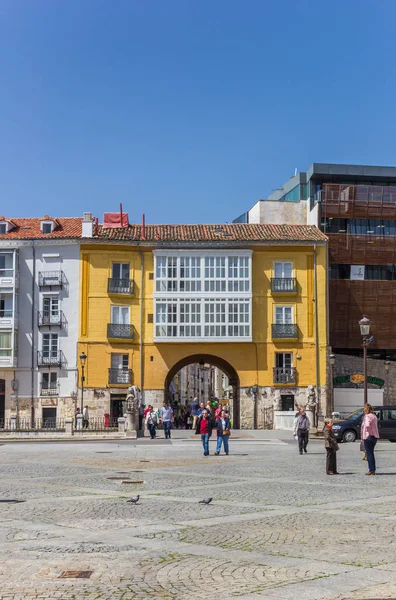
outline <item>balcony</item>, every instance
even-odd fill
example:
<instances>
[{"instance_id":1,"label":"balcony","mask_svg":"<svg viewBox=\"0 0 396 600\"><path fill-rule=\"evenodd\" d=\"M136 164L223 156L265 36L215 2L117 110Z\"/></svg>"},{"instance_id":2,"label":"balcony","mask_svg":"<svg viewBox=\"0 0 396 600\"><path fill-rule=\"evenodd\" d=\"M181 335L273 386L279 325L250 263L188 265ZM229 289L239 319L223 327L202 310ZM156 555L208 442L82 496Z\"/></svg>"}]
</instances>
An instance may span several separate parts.
<instances>
[{"instance_id":1,"label":"balcony","mask_svg":"<svg viewBox=\"0 0 396 600\"><path fill-rule=\"evenodd\" d=\"M13 355L12 350L8 350L0 349L0 368L15 367L17 366L17 360L16 356Z\"/></svg>"},{"instance_id":2,"label":"balcony","mask_svg":"<svg viewBox=\"0 0 396 600\"><path fill-rule=\"evenodd\" d=\"M109 368L109 372L108 383L111 385L130 385L132 382L132 369L126 368Z\"/></svg>"},{"instance_id":3,"label":"balcony","mask_svg":"<svg viewBox=\"0 0 396 600\"><path fill-rule=\"evenodd\" d=\"M297 293L297 278L271 278L271 289L272 293L285 294L291 295Z\"/></svg>"},{"instance_id":4,"label":"balcony","mask_svg":"<svg viewBox=\"0 0 396 600\"><path fill-rule=\"evenodd\" d=\"M47 351L49 352L38 351L38 357L37 361L38 363L38 367L51 367L49 366L58 367L62 367L65 363L64 355L62 351Z\"/></svg>"},{"instance_id":5,"label":"balcony","mask_svg":"<svg viewBox=\"0 0 396 600\"><path fill-rule=\"evenodd\" d=\"M130 324L119 324L111 323L107 325L107 337L110 339L124 339L129 340L133 339L134 335L134 326Z\"/></svg>"},{"instance_id":6,"label":"balcony","mask_svg":"<svg viewBox=\"0 0 396 600\"><path fill-rule=\"evenodd\" d=\"M11 309L2 309L4 310L0 310L0 329L2 328L11 329L15 327L16 327L16 322L14 319L14 311Z\"/></svg>"},{"instance_id":7,"label":"balcony","mask_svg":"<svg viewBox=\"0 0 396 600\"><path fill-rule=\"evenodd\" d=\"M64 275L63 271L47 271L43 272L39 272L39 276L38 281L40 288L47 287L51 288L56 287L62 288L65 281Z\"/></svg>"},{"instance_id":8,"label":"balcony","mask_svg":"<svg viewBox=\"0 0 396 600\"><path fill-rule=\"evenodd\" d=\"M129 295L133 294L134 290L134 280L126 279L112 278L108 278L108 293L115 295Z\"/></svg>"},{"instance_id":9,"label":"balcony","mask_svg":"<svg viewBox=\"0 0 396 600\"><path fill-rule=\"evenodd\" d=\"M298 326L295 324L272 324L272 339L298 339Z\"/></svg>"},{"instance_id":10,"label":"balcony","mask_svg":"<svg viewBox=\"0 0 396 600\"><path fill-rule=\"evenodd\" d=\"M290 367L275 367L273 370L273 384L296 384L297 378L296 368Z\"/></svg>"},{"instance_id":11,"label":"balcony","mask_svg":"<svg viewBox=\"0 0 396 600\"><path fill-rule=\"evenodd\" d=\"M45 397L52 396L57 396L58 394L59 393L57 388L51 387L42 387L40 392L40 396L47 396Z\"/></svg>"},{"instance_id":12,"label":"balcony","mask_svg":"<svg viewBox=\"0 0 396 600\"><path fill-rule=\"evenodd\" d=\"M57 327L62 328L65 323L65 319L64 315L62 311L58 311L58 313L54 313L40 312L38 314L38 327Z\"/></svg>"}]
</instances>

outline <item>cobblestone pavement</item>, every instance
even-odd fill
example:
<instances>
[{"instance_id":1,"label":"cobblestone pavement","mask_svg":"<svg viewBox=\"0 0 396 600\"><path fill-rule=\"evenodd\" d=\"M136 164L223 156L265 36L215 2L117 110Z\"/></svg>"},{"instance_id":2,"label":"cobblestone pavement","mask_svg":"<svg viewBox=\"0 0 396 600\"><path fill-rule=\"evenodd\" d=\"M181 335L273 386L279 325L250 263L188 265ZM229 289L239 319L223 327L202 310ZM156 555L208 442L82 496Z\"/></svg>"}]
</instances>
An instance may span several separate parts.
<instances>
[{"instance_id":1,"label":"cobblestone pavement","mask_svg":"<svg viewBox=\"0 0 396 600\"><path fill-rule=\"evenodd\" d=\"M203 458L199 440L179 439L166 443L115 442L85 443L21 443L0 445L0 545L2 556L0 564L0 600L127 600L156 598L179 599L297 599L367 600L396 598L396 445L380 442L377 451L378 473L377 477L365 477L366 463L362 462L358 444L341 445L338 455L340 477L330 477L325 475L323 441L310 441L308 455L300 456L287 434L268 432L255 439L231 440L231 456ZM141 500L136 506L126 501L134 494L140 494ZM214 496L209 506L197 503L205 496ZM87 578L75 577L83 570Z\"/></svg>"}]
</instances>

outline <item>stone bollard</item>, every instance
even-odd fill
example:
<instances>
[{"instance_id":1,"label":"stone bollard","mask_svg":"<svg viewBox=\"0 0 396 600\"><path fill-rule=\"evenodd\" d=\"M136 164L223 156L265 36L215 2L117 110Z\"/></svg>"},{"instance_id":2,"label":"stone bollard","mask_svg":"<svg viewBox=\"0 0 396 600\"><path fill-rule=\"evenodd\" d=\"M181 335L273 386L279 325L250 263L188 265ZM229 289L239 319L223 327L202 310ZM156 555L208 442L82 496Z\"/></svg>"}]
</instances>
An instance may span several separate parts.
<instances>
[{"instance_id":1,"label":"stone bollard","mask_svg":"<svg viewBox=\"0 0 396 600\"><path fill-rule=\"evenodd\" d=\"M80 431L83 429L83 415L81 414L77 414L76 417L76 421L77 421L76 425L76 429Z\"/></svg>"},{"instance_id":2,"label":"stone bollard","mask_svg":"<svg viewBox=\"0 0 396 600\"><path fill-rule=\"evenodd\" d=\"M125 427L126 421L127 420L123 417L119 417L118 420L118 432L121 433L125 433L126 429Z\"/></svg>"},{"instance_id":3,"label":"stone bollard","mask_svg":"<svg viewBox=\"0 0 396 600\"><path fill-rule=\"evenodd\" d=\"M69 436L72 436L73 434L73 423L74 419L72 418L66 418L65 421L65 434Z\"/></svg>"},{"instance_id":4,"label":"stone bollard","mask_svg":"<svg viewBox=\"0 0 396 600\"><path fill-rule=\"evenodd\" d=\"M10 428L13 432L14 431L17 429L17 415L15 414L11 414L10 417Z\"/></svg>"}]
</instances>

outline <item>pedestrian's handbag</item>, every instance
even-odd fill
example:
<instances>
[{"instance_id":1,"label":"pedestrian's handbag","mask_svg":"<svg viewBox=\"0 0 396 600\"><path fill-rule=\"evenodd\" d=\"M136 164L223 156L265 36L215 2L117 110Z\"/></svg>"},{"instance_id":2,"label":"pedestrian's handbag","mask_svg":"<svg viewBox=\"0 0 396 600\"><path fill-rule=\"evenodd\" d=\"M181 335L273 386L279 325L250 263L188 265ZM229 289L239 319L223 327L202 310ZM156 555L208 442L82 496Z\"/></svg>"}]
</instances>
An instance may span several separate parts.
<instances>
[{"instance_id":1,"label":"pedestrian's handbag","mask_svg":"<svg viewBox=\"0 0 396 600\"><path fill-rule=\"evenodd\" d=\"M230 436L231 434L231 430L229 428L225 428L223 431L223 436Z\"/></svg>"},{"instance_id":2,"label":"pedestrian's handbag","mask_svg":"<svg viewBox=\"0 0 396 600\"><path fill-rule=\"evenodd\" d=\"M360 446L360 450L361 452L365 452L364 440L361 440Z\"/></svg>"}]
</instances>

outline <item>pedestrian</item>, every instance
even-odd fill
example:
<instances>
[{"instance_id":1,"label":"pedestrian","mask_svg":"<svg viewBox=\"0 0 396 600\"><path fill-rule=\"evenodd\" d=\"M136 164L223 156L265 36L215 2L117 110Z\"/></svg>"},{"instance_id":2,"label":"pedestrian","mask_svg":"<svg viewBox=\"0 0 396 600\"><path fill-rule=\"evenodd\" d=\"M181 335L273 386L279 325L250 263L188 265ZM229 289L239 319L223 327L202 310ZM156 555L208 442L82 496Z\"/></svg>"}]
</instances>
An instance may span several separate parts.
<instances>
[{"instance_id":1,"label":"pedestrian","mask_svg":"<svg viewBox=\"0 0 396 600\"><path fill-rule=\"evenodd\" d=\"M220 404L219 403L215 411L215 417L216 421L220 418L222 410L223 410L223 406Z\"/></svg>"},{"instance_id":2,"label":"pedestrian","mask_svg":"<svg viewBox=\"0 0 396 600\"><path fill-rule=\"evenodd\" d=\"M88 429L89 423L89 416L88 405L86 405L83 409L83 428L84 428Z\"/></svg>"},{"instance_id":3,"label":"pedestrian","mask_svg":"<svg viewBox=\"0 0 396 600\"><path fill-rule=\"evenodd\" d=\"M305 411L304 407L302 407L299 413L296 417L294 421L294 427L293 432L294 436L297 436L298 442L299 451L300 455L307 452L307 447L309 439L309 435L310 423L309 419Z\"/></svg>"},{"instance_id":4,"label":"pedestrian","mask_svg":"<svg viewBox=\"0 0 396 600\"><path fill-rule=\"evenodd\" d=\"M149 410L146 415L145 422L146 425L149 431L151 439L155 439L156 435L157 416L154 410L153 409L152 405L149 405Z\"/></svg>"},{"instance_id":5,"label":"pedestrian","mask_svg":"<svg viewBox=\"0 0 396 600\"><path fill-rule=\"evenodd\" d=\"M212 425L210 417L206 409L204 409L201 416L198 418L195 432L197 435L201 435L201 439L204 451L204 456L209 456L209 439L212 433Z\"/></svg>"},{"instance_id":6,"label":"pedestrian","mask_svg":"<svg viewBox=\"0 0 396 600\"><path fill-rule=\"evenodd\" d=\"M194 397L193 401L190 404L190 414L192 417L192 427L195 429L198 416L199 406L198 398Z\"/></svg>"},{"instance_id":7,"label":"pedestrian","mask_svg":"<svg viewBox=\"0 0 396 600\"><path fill-rule=\"evenodd\" d=\"M229 455L229 439L231 426L230 425L230 420L226 414L225 410L222 410L219 417L216 421L217 433L217 445L215 455L219 455L220 454L222 443L224 446L225 455Z\"/></svg>"},{"instance_id":8,"label":"pedestrian","mask_svg":"<svg viewBox=\"0 0 396 600\"><path fill-rule=\"evenodd\" d=\"M81 408L77 407L75 413L75 428L77 429L78 418L77 420L78 415L80 415L80 409Z\"/></svg>"},{"instance_id":9,"label":"pedestrian","mask_svg":"<svg viewBox=\"0 0 396 600\"><path fill-rule=\"evenodd\" d=\"M170 439L171 437L171 427L173 419L173 411L171 407L165 402L164 402L160 412L161 416L161 421L163 426L165 437L165 439Z\"/></svg>"},{"instance_id":10,"label":"pedestrian","mask_svg":"<svg viewBox=\"0 0 396 600\"><path fill-rule=\"evenodd\" d=\"M138 412L139 420L139 430L142 430L144 415L144 405L140 403L139 406Z\"/></svg>"},{"instance_id":11,"label":"pedestrian","mask_svg":"<svg viewBox=\"0 0 396 600\"><path fill-rule=\"evenodd\" d=\"M201 417L204 409L205 409L205 405L204 402L201 402L197 414L198 418L200 415Z\"/></svg>"},{"instance_id":12,"label":"pedestrian","mask_svg":"<svg viewBox=\"0 0 396 600\"><path fill-rule=\"evenodd\" d=\"M377 441L379 438L377 417L373 411L373 407L369 404L364 405L364 412L362 430L362 436L366 453L369 471L365 475L375 475L376 471L376 465L374 451Z\"/></svg>"},{"instance_id":13,"label":"pedestrian","mask_svg":"<svg viewBox=\"0 0 396 600\"><path fill-rule=\"evenodd\" d=\"M210 401L207 401L206 407L206 411L207 410L209 415L211 416L212 414L213 408Z\"/></svg>"},{"instance_id":14,"label":"pedestrian","mask_svg":"<svg viewBox=\"0 0 396 600\"><path fill-rule=\"evenodd\" d=\"M337 464L336 453L339 448L335 435L332 428L333 426L333 420L331 419L325 426L323 433L324 433L325 444L326 452L326 473L329 475L338 475L337 468Z\"/></svg>"}]
</instances>

